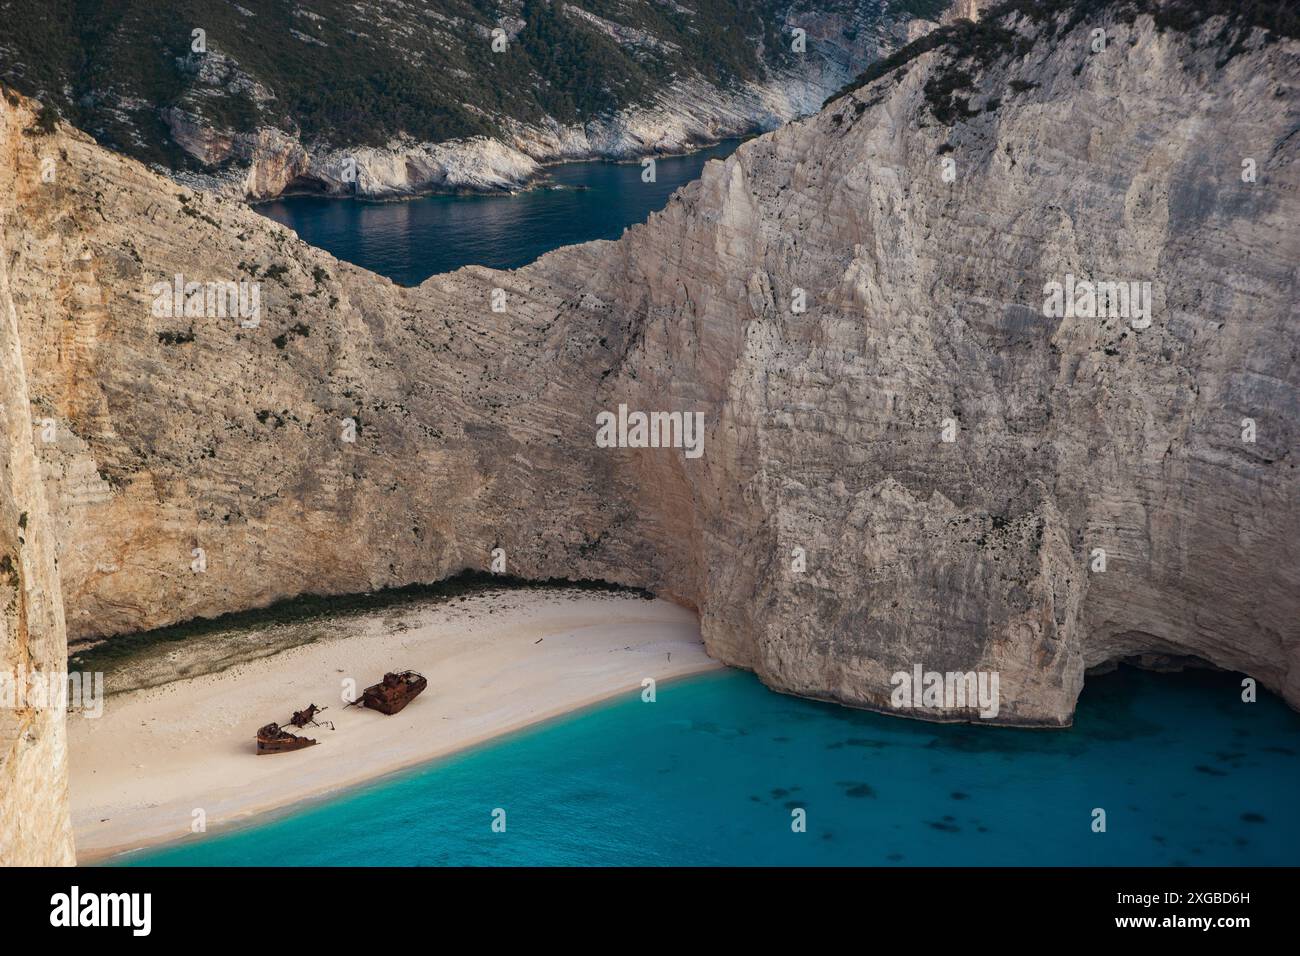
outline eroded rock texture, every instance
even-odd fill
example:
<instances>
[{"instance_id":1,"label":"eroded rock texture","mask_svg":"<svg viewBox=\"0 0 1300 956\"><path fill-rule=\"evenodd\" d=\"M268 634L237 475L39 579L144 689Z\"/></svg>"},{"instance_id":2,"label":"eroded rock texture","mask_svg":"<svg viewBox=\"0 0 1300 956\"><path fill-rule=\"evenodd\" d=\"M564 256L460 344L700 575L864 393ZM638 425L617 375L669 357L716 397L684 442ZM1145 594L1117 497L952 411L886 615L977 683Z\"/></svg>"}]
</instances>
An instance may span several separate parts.
<instances>
[{"instance_id":1,"label":"eroded rock texture","mask_svg":"<svg viewBox=\"0 0 1300 956\"><path fill-rule=\"evenodd\" d=\"M513 574L607 579L646 587L699 609L709 652L784 691L887 710L895 670L998 670L1002 723L1067 724L1088 667L1136 654L1191 657L1246 672L1300 706L1300 585L1297 559L1297 145L1297 41L1252 34L1226 63L1214 20L1193 36L1103 11L1056 33L1014 15L1003 24L1025 40L981 61L942 45L798 123L749 143L620 240L565 248L511 274L470 267L407 290L320 252L241 205L185 190L73 133L9 138L23 198L5 213L4 251L18 314L33 420L54 419L58 439L39 443L72 635L115 634L267 603L302 592L355 592L487 567L492 548L504 548ZM632 409L705 412L705 453L595 447L596 415L623 402ZM1066 276L1152 283L1152 325L1139 331L1127 318L1045 318L1043 285ZM151 286L180 274L188 281L260 281L262 321L153 316ZM1107 48L1091 52L1090 29L1107 29ZM950 98L953 69L966 72L960 101ZM57 179L41 183L41 159L54 157ZM1095 549L1106 551L1106 571L1089 570ZM1241 440L1246 417L1257 425L1256 442Z\"/></svg>"},{"instance_id":2,"label":"eroded rock texture","mask_svg":"<svg viewBox=\"0 0 1300 956\"><path fill-rule=\"evenodd\" d=\"M66 738L63 702L27 692L31 686L48 686L41 675L61 675L66 668L67 651L62 598L48 511L33 442L18 320L14 309L7 255L0 259L0 865L61 865L74 863L73 838L68 816ZM28 190L16 177L14 111L0 113L0 193L10 197ZM8 235L10 223L7 215L4 232Z\"/></svg>"}]
</instances>

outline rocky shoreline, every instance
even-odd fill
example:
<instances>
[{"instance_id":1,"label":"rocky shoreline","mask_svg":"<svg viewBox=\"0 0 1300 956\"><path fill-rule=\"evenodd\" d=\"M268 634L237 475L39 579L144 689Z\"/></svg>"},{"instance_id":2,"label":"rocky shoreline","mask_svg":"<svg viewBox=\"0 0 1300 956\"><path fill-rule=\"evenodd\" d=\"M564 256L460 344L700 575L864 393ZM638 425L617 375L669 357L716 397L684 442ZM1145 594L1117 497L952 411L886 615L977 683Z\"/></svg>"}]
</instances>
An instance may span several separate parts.
<instances>
[{"instance_id":1,"label":"rocky shoreline","mask_svg":"<svg viewBox=\"0 0 1300 956\"><path fill-rule=\"evenodd\" d=\"M396 140L382 146L338 149L304 146L298 139L272 127L233 136L214 134L175 109L166 116L174 140L190 155L204 163L226 165L219 173L202 173L154 168L186 186L251 203L301 194L372 199L405 199L427 194L512 192L537 184L547 166L565 162L607 160L633 160L683 154L730 138L764 133L813 112L857 70L821 70L812 78L791 74L766 83L724 92L698 81L682 81L652 105L630 109L578 125L565 125L553 120L537 125L509 121L502 139L481 136L439 143Z\"/></svg>"},{"instance_id":2,"label":"rocky shoreline","mask_svg":"<svg viewBox=\"0 0 1300 956\"><path fill-rule=\"evenodd\" d=\"M297 135L268 125L248 133L227 133L211 129L196 116L174 107L162 116L174 142L191 158L218 171L198 172L152 167L185 186L242 201L255 202L300 194L371 199L405 199L427 194L510 192L535 184L547 165L574 161L631 160L690 152L730 138L764 133L821 110L824 101L876 60L936 28L939 23L920 18L881 21L876 30L860 31L862 25L836 16L799 20L808 27L808 55L798 68L774 72L764 81L725 86L696 75L679 78L651 101L577 123L563 123L550 116L535 124L501 116L502 132L430 143L405 136L380 146L332 146L303 143ZM957 0L942 20L979 15L975 0Z\"/></svg>"}]
</instances>

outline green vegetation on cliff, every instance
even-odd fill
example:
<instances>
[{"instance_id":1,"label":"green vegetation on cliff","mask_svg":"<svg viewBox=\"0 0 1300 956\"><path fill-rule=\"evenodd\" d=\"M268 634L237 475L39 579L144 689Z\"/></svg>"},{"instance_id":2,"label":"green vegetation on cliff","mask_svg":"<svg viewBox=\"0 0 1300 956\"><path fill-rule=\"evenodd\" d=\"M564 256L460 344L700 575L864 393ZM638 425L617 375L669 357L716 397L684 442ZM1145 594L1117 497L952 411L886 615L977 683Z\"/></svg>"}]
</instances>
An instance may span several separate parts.
<instances>
[{"instance_id":1,"label":"green vegetation on cliff","mask_svg":"<svg viewBox=\"0 0 1300 956\"><path fill-rule=\"evenodd\" d=\"M1156 28L1194 34L1213 20L1219 27L1210 41L1227 47L1219 66L1245 49L1244 43L1255 29L1266 31L1263 42L1274 42L1279 36L1300 37L1300 7L1292 0L1008 0L982 12L978 23L964 20L941 27L870 66L853 81L825 100L827 104L903 67L928 51L944 48L949 59L926 83L927 100L936 119L947 125L970 113L963 91L972 89L973 71L1027 53L1033 46L1032 37L1016 29L1019 24L1034 24L1049 39L1067 34L1081 23L1101 21L1103 17L1129 22L1144 14L1151 16Z\"/></svg>"},{"instance_id":2,"label":"green vegetation on cliff","mask_svg":"<svg viewBox=\"0 0 1300 956\"><path fill-rule=\"evenodd\" d=\"M886 6L879 0L415 0L403 3L331 0L46 0L38 16L21 0L0 0L0 81L57 109L60 115L117 151L179 168L194 164L174 142L172 124L179 117L221 133L238 133L272 125L313 144L379 145L400 134L433 142L498 131L503 118L573 122L628 106L650 104L674 78L698 77L718 87L765 79L771 71L792 66L789 24L831 15L849 37L884 17L936 16L947 0L906 0ZM500 28L509 39L503 52L492 51L492 31ZM193 53L195 30L202 30L207 55Z\"/></svg>"}]
</instances>

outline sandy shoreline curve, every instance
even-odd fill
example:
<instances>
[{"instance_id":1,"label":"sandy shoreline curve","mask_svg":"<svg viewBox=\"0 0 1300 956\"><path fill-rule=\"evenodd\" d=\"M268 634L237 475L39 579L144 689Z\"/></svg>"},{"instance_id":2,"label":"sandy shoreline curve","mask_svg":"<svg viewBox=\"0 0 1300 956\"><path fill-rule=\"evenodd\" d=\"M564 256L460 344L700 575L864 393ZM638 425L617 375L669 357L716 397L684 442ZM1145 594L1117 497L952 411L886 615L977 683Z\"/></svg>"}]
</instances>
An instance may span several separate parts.
<instances>
[{"instance_id":1,"label":"sandy shoreline curve","mask_svg":"<svg viewBox=\"0 0 1300 956\"><path fill-rule=\"evenodd\" d=\"M432 760L624 693L640 693L642 679L664 680L722 667L705 654L695 614L669 602L613 593L521 591L475 596L455 604L440 603L350 616L342 634L232 665L221 671L109 696L99 719L69 715L70 793L78 863L101 862L120 853L186 838L200 839L235 824ZM401 713L390 717L342 704L343 679L352 678L359 688L378 680L386 669L420 670L430 687ZM330 708L320 718L333 720L336 729L306 728L321 744L293 753L257 757L254 748L255 730L313 702ZM197 810L205 816L207 833L191 834Z\"/></svg>"}]
</instances>

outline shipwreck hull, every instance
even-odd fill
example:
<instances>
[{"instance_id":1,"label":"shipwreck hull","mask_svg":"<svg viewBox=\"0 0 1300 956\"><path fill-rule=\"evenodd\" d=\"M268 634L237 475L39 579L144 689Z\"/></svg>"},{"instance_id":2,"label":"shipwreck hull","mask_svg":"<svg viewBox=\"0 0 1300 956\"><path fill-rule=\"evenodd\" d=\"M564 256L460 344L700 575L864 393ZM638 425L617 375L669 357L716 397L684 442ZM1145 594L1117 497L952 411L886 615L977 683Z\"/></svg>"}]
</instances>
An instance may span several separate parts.
<instances>
[{"instance_id":1,"label":"shipwreck hull","mask_svg":"<svg viewBox=\"0 0 1300 956\"><path fill-rule=\"evenodd\" d=\"M360 702L366 707L391 716L401 711L417 696L427 688L427 679L414 672L405 672L401 674L386 674L384 681L364 689Z\"/></svg>"},{"instance_id":2,"label":"shipwreck hull","mask_svg":"<svg viewBox=\"0 0 1300 956\"><path fill-rule=\"evenodd\" d=\"M257 734L256 741L256 751L257 755L281 753L299 750L316 745L318 741L314 739L295 735L283 730L277 724L271 724L260 729Z\"/></svg>"}]
</instances>

